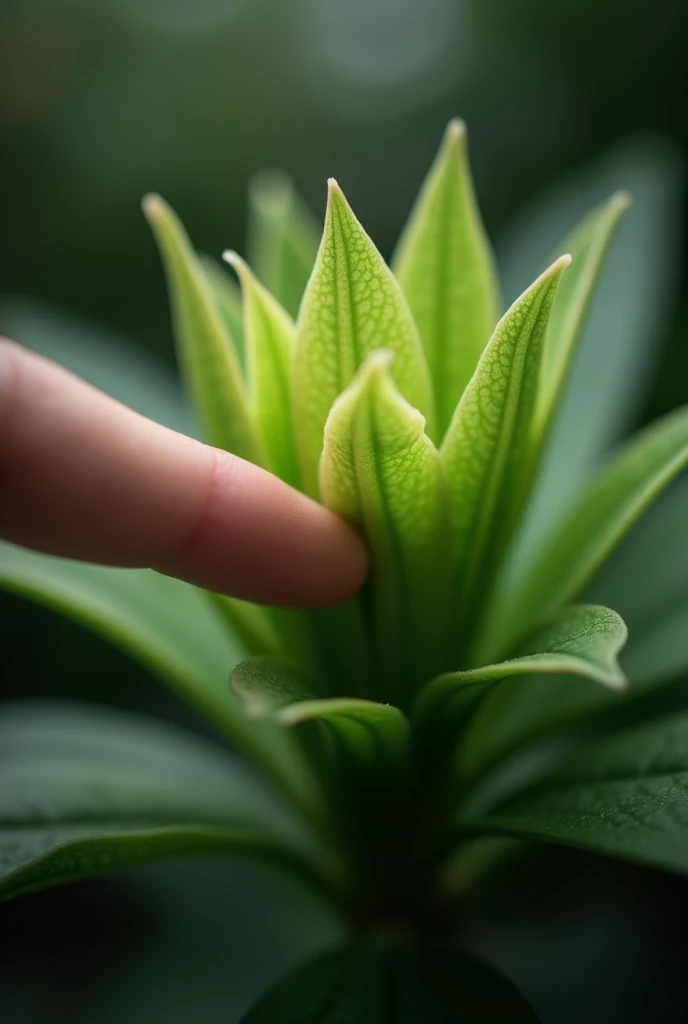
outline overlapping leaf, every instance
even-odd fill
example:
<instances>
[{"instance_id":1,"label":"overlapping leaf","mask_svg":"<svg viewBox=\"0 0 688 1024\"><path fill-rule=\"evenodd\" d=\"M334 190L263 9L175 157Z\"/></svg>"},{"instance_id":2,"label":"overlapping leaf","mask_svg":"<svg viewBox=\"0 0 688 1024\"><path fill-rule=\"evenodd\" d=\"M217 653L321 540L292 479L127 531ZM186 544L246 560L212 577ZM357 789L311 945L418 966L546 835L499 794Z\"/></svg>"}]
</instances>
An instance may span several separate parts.
<instances>
[{"instance_id":1,"label":"overlapping leaf","mask_svg":"<svg viewBox=\"0 0 688 1024\"><path fill-rule=\"evenodd\" d=\"M478 611L498 559L524 499L523 476L527 462L544 339L550 312L559 279L569 262L569 257L561 257L522 295L500 321L460 402L441 448L452 508L455 560L455 589L453 610L458 634L454 649L460 651Z\"/></svg>"},{"instance_id":2,"label":"overlapping leaf","mask_svg":"<svg viewBox=\"0 0 688 1024\"><path fill-rule=\"evenodd\" d=\"M438 437L442 437L450 422L457 404L490 337L497 319L497 289L493 258L476 203L468 161L465 126L460 120L450 121L439 152L422 188L394 256L392 267L406 297L419 330L429 366L436 404Z\"/></svg>"},{"instance_id":3,"label":"overlapping leaf","mask_svg":"<svg viewBox=\"0 0 688 1024\"><path fill-rule=\"evenodd\" d=\"M553 614L547 623L530 638L516 657L502 662L463 671L443 674L429 683L420 694L412 713L412 722L422 736L427 747L436 753L444 746L457 751L460 738L493 687L499 681L531 675L565 675L584 677L612 691L623 689L625 678L616 657L626 641L627 631L623 621L616 612L604 607L593 605L571 606Z\"/></svg>"},{"instance_id":4,"label":"overlapping leaf","mask_svg":"<svg viewBox=\"0 0 688 1024\"><path fill-rule=\"evenodd\" d=\"M391 353L380 350L368 357L351 384L335 403L326 424L323 456L320 465L320 491L326 505L362 529L372 550L371 608L377 659L372 683L383 687L380 697L402 699L401 679L420 684L441 664L451 561L451 540L446 486L438 452L425 433L423 416L409 405L396 388L390 375Z\"/></svg>"},{"instance_id":5,"label":"overlapping leaf","mask_svg":"<svg viewBox=\"0 0 688 1024\"><path fill-rule=\"evenodd\" d=\"M204 428L205 439L210 443L259 464L264 462L259 439L251 420L238 358L224 324L199 259L193 250L181 224L173 212L158 195L149 195L144 201L144 210L156 237L165 266L172 305L178 354L187 385Z\"/></svg>"},{"instance_id":6,"label":"overlapping leaf","mask_svg":"<svg viewBox=\"0 0 688 1024\"><path fill-rule=\"evenodd\" d=\"M241 367L245 372L245 358L244 325L241 291L237 282L230 276L228 272L211 257L201 255L200 260L207 280L212 292L216 306L222 319L226 332L231 340Z\"/></svg>"},{"instance_id":7,"label":"overlapping leaf","mask_svg":"<svg viewBox=\"0 0 688 1024\"><path fill-rule=\"evenodd\" d=\"M476 831L557 842L683 872L688 871L688 716L684 713L645 726L628 734L608 740L575 758L571 763L494 810L482 820L468 826Z\"/></svg>"},{"instance_id":8,"label":"overlapping leaf","mask_svg":"<svg viewBox=\"0 0 688 1024\"><path fill-rule=\"evenodd\" d=\"M553 531L530 564L515 592L509 596L509 615L501 638L503 650L528 628L532 628L547 611L560 606L580 594L604 561L647 507L688 463L688 408L671 413L636 435L597 475Z\"/></svg>"},{"instance_id":9,"label":"overlapping leaf","mask_svg":"<svg viewBox=\"0 0 688 1024\"><path fill-rule=\"evenodd\" d=\"M389 348L394 354L393 378L402 395L425 416L429 435L433 432L433 402L428 372L418 333L398 284L372 242L356 219L337 184L331 180L324 231L314 270L306 291L298 320L294 372L294 417L297 446L304 488L310 495L318 496L317 476L325 423L334 401L349 384L366 356L379 347Z\"/></svg>"},{"instance_id":10,"label":"overlapping leaf","mask_svg":"<svg viewBox=\"0 0 688 1024\"><path fill-rule=\"evenodd\" d=\"M284 815L242 764L212 745L170 727L118 712L64 705L6 705L0 723L0 899L151 860L192 855L234 855L272 859L306 871L300 856L272 831L272 824L285 825Z\"/></svg>"},{"instance_id":11,"label":"overlapping leaf","mask_svg":"<svg viewBox=\"0 0 688 1024\"><path fill-rule=\"evenodd\" d=\"M314 688L312 680L301 670L279 659L263 657L246 660L233 670L231 680L233 689L243 701L248 718L273 720L288 728L297 728L312 723L321 727L318 731L317 750L313 746L307 733L303 734L307 752L315 757L316 767L329 755L322 749L339 747L349 761L360 767L371 769L398 764L406 749L408 741L408 721L397 708L365 699L344 697L322 698Z\"/></svg>"},{"instance_id":12,"label":"overlapping leaf","mask_svg":"<svg viewBox=\"0 0 688 1024\"><path fill-rule=\"evenodd\" d=\"M292 431L291 384L291 369L295 331L293 322L286 312L254 276L247 265L236 253L228 252L223 256L235 269L240 279L243 295L245 351L251 417L266 456L266 467L288 483L296 485L298 477Z\"/></svg>"}]
</instances>

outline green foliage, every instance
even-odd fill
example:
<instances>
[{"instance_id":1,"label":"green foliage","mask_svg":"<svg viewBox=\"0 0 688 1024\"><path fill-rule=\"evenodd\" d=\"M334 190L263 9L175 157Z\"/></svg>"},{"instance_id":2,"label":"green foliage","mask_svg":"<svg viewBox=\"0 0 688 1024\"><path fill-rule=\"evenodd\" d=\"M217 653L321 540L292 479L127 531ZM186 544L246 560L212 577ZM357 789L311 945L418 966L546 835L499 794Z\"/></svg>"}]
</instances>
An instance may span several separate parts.
<instances>
[{"instance_id":1,"label":"green foliage","mask_svg":"<svg viewBox=\"0 0 688 1024\"><path fill-rule=\"evenodd\" d=\"M397 1024L416 1024L421 1020L433 1024L448 1024L458 1020L470 1024L501 1020L513 1024L533 1024L538 1020L523 998L503 976L467 952L431 942L407 942L390 938L340 948L322 955L296 970L272 989L242 1019L241 1024L286 1024L297 1020L301 1024L337 1024L343 1020L353 1020L362 1024L391 1019ZM390 1018L390 1007L396 1008Z\"/></svg>"},{"instance_id":2,"label":"green foliage","mask_svg":"<svg viewBox=\"0 0 688 1024\"><path fill-rule=\"evenodd\" d=\"M504 979L448 942L457 906L448 873L471 877L476 837L559 842L688 873L685 784L688 767L688 719L684 714L599 740L583 727L568 764L541 757L536 775L523 769L542 738L556 751L572 722L613 731L615 719L596 715L688 670L688 580L685 556L686 490L675 484L653 517L633 526L688 462L688 412L680 409L642 431L604 461L599 458L614 431L599 409L627 414L631 399L609 391L619 374L602 335L592 347L583 332L628 196L618 192L573 227L553 263L516 299L495 327L497 282L473 193L463 125L452 121L389 268L333 181L319 249L311 217L282 178L263 179L251 190L249 263L230 253L242 293L220 265L196 254L175 215L155 196L144 204L166 265L182 374L208 441L267 467L353 523L369 543L372 572L361 593L341 607L307 614L257 607L148 573L80 566L0 545L0 583L95 628L138 658L206 716L257 767L270 789L242 775L237 762L202 744L109 714L21 707L0 724L0 849L5 897L127 864L179 854L249 856L282 864L325 893L357 934L350 945L306 964L268 993L245 1018L246 1024L285 1020L535 1020L532 1012ZM95 371L85 350L85 375L154 417L182 424L174 385L164 384L160 409L118 375ZM656 225L645 216L619 265L643 252L655 255ZM79 370L81 349L64 331L64 361ZM637 272L628 302L649 294ZM633 366L644 365L639 342Z\"/></svg>"}]
</instances>

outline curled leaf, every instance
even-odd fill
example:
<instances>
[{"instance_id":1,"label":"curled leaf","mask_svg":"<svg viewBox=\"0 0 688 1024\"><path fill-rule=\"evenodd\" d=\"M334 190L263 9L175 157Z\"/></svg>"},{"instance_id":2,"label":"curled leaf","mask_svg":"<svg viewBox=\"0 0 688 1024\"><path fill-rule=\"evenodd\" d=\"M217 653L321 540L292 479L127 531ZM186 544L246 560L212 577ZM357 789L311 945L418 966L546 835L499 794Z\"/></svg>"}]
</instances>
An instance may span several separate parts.
<instances>
[{"instance_id":1,"label":"curled leaf","mask_svg":"<svg viewBox=\"0 0 688 1024\"><path fill-rule=\"evenodd\" d=\"M314 270L306 291L298 320L293 383L294 418L298 453L304 486L308 494L318 496L317 477L325 424L334 401L349 384L366 356L380 347L389 348L395 355L393 377L402 395L427 418L429 434L433 429L433 402L428 372L419 337L399 285L372 242L355 217L338 185L330 179L325 227Z\"/></svg>"},{"instance_id":2,"label":"curled leaf","mask_svg":"<svg viewBox=\"0 0 688 1024\"><path fill-rule=\"evenodd\" d=\"M363 530L372 551L371 604L378 661L373 674L386 697L392 692L400 700L403 679L419 685L441 665L451 560L448 498L439 454L425 433L423 416L401 396L391 377L392 354L381 350L369 356L348 388L336 401L325 426L324 449L320 465L320 490L325 504Z\"/></svg>"}]
</instances>

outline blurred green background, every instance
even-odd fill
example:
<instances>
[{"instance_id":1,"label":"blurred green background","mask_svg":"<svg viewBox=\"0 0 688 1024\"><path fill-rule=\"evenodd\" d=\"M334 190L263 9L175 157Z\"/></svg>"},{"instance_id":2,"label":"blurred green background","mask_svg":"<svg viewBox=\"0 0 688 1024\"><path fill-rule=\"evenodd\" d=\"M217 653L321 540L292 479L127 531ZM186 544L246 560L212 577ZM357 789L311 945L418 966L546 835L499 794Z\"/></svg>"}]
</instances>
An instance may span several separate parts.
<instances>
[{"instance_id":1,"label":"blurred green background","mask_svg":"<svg viewBox=\"0 0 688 1024\"><path fill-rule=\"evenodd\" d=\"M13 0L0 4L0 122L3 188L0 329L50 350L60 337L92 337L95 351L103 331L173 362L162 269L138 205L144 192L157 190L176 207L197 246L217 256L226 246L244 250L247 182L261 168L284 168L318 217L323 213L326 177L334 174L383 253L388 256L448 118L458 114L468 121L473 168L488 230L498 242L511 292L550 252L533 252L533 266L513 266L525 210L543 211L535 198L563 181L580 194L581 209L562 209L562 234L598 195L599 182L638 190L638 213L659 223L651 249L637 254L662 282L661 301L643 326L653 331L654 349L640 373L650 393L629 417L629 427L688 398L688 305L682 196L688 144L685 4L680 0L576 0L566 5L534 0ZM232 1022L261 985L300 955L334 938L339 925L294 886L260 868L195 864L152 869L28 898L0 909L0 998L7 1023L168 1024ZM576 854L543 850L467 911L462 927L468 942L504 967L535 1003L545 1022L687 1020L685 975L687 883ZM65 696L126 706L203 729L158 684L98 640L29 604L1 595L3 694ZM624 378L623 345L613 375Z\"/></svg>"}]
</instances>

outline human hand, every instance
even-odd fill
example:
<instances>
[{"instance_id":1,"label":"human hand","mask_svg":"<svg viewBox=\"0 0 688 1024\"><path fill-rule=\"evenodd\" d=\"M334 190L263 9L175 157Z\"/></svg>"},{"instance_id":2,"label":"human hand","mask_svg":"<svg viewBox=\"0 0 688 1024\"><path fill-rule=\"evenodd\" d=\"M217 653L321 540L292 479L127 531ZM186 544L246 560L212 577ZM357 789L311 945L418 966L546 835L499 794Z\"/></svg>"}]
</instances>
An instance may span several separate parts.
<instances>
[{"instance_id":1,"label":"human hand","mask_svg":"<svg viewBox=\"0 0 688 1024\"><path fill-rule=\"evenodd\" d=\"M254 601L290 607L314 607L335 603L353 594L366 576L368 561L364 545L351 526L259 467L170 430L130 410L57 365L13 343L0 339L0 536L21 545L57 555L116 566L149 567L213 591Z\"/></svg>"}]
</instances>

